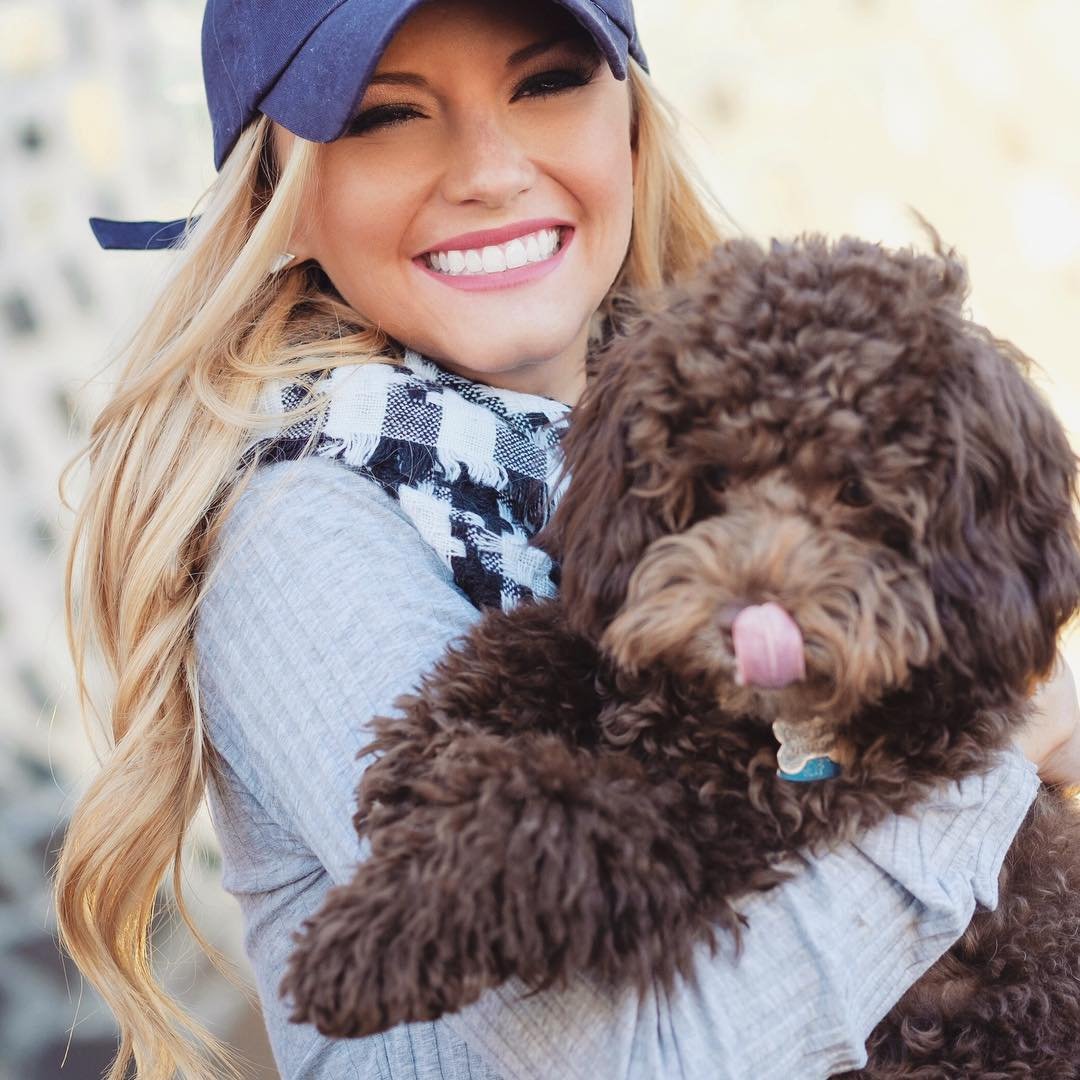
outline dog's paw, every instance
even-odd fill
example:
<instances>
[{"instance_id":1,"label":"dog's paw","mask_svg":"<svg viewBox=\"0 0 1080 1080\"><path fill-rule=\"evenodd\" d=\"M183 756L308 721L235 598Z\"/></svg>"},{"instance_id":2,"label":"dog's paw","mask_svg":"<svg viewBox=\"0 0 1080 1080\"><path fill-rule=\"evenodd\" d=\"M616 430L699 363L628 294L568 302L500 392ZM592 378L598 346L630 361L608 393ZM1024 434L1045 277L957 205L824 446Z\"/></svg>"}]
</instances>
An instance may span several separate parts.
<instances>
[{"instance_id":1,"label":"dog's paw","mask_svg":"<svg viewBox=\"0 0 1080 1080\"><path fill-rule=\"evenodd\" d=\"M292 1022L312 1023L321 1034L336 1037L359 1037L385 1031L401 1023L434 1020L475 1000L490 983L479 973L466 971L467 959L452 954L444 935L445 906L455 900L433 884L414 859L406 861L375 856L361 865L351 883L331 889L321 910L292 935L296 943L278 992L293 1002Z\"/></svg>"}]
</instances>

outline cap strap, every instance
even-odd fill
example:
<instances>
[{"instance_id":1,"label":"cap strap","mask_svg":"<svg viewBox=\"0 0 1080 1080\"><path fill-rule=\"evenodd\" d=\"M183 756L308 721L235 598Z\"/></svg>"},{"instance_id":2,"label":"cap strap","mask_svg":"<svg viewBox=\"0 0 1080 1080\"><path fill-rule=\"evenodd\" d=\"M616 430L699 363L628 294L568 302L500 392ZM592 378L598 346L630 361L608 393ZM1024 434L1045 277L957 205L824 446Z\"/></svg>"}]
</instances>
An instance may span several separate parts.
<instances>
[{"instance_id":1,"label":"cap strap","mask_svg":"<svg viewBox=\"0 0 1080 1080\"><path fill-rule=\"evenodd\" d=\"M183 235L188 219L178 219L166 222L156 221L124 221L92 217L88 221L100 246L105 249L146 250L171 248ZM197 216L191 220L193 224L198 220Z\"/></svg>"}]
</instances>

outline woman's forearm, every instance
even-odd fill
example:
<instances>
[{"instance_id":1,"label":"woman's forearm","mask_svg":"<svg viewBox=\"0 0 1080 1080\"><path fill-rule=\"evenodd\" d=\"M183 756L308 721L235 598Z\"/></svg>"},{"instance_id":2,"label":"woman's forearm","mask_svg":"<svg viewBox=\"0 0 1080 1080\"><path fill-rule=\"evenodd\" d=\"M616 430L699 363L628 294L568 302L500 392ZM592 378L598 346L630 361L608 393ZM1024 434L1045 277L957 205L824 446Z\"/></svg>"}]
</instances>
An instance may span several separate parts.
<instances>
[{"instance_id":1,"label":"woman's forearm","mask_svg":"<svg viewBox=\"0 0 1080 1080\"><path fill-rule=\"evenodd\" d=\"M742 955L736 959L728 947L712 958L704 947L699 954L697 987L681 986L669 999L652 996L639 1004L633 991L616 991L583 976L566 994L547 993L521 1002L517 985L505 985L446 1022L508 1076L520 1080L545 1077L675 1077L735 1080L811 1080L865 1064L865 1038L908 988L961 934L978 904L989 908L997 904L997 879L1004 855L1026 814L1039 783L1034 768L1016 751L1009 751L991 772L943 787L939 797L924 803L918 816L889 819L858 842L806 863L794 879L769 893L749 896L740 907L749 918Z\"/></svg>"}]
</instances>

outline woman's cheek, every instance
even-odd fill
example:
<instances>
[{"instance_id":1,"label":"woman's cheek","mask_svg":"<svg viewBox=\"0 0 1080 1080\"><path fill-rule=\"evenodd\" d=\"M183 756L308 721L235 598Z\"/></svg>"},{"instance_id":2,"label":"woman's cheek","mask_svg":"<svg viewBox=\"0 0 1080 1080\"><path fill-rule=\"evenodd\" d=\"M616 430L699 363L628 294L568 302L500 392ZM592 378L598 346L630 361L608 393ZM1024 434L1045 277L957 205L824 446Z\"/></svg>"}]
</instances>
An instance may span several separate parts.
<instances>
[{"instance_id":1,"label":"woman's cheek","mask_svg":"<svg viewBox=\"0 0 1080 1080\"><path fill-rule=\"evenodd\" d=\"M573 155L565 155L566 168L573 171L578 196L589 216L613 219L611 224L624 230L629 227L629 212L632 201L633 179L633 162L630 144L629 111L618 102L590 112L576 132Z\"/></svg>"},{"instance_id":2,"label":"woman's cheek","mask_svg":"<svg viewBox=\"0 0 1080 1080\"><path fill-rule=\"evenodd\" d=\"M571 119L551 125L546 135L541 161L564 175L577 177L580 190L596 194L610 188L619 176L629 180L631 169L630 129L628 104L606 100L594 104L588 109L576 111Z\"/></svg>"},{"instance_id":3,"label":"woman's cheek","mask_svg":"<svg viewBox=\"0 0 1080 1080\"><path fill-rule=\"evenodd\" d=\"M333 280L335 268L340 276L353 279L373 274L386 275L403 272L406 259L403 244L412 215L411 204L407 197L403 199L400 185L352 184L341 188L324 205L327 211L323 224L323 249L332 253L334 267L325 267Z\"/></svg>"}]
</instances>

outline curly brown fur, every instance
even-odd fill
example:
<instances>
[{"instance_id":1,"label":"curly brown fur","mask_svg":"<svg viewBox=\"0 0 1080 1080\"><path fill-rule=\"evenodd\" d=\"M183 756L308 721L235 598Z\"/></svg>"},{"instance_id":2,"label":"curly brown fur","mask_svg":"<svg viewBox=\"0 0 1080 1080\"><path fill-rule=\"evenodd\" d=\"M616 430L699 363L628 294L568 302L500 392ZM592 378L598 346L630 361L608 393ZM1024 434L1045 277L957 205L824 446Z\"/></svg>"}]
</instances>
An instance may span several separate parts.
<instances>
[{"instance_id":1,"label":"curly brown fur","mask_svg":"<svg viewBox=\"0 0 1080 1080\"><path fill-rule=\"evenodd\" d=\"M1027 358L963 316L968 276L935 237L935 256L810 235L766 249L734 239L604 354L563 441L572 482L539 541L561 565L560 601L487 614L397 706L402 716L377 720L354 823L373 853L301 931L281 990L295 998L295 1016L332 1035L361 1035L462 1007L490 986L516 976L529 986L558 985L583 968L642 987L693 977L692 947L739 928L738 897L784 880L786 855L847 840L891 812L908 812L937 784L983 770L1026 714L1029 689L1051 669L1059 630L1080 604L1080 546L1074 510L1077 462L1051 409L1026 377ZM951 1076L1078 1076L1055 1063L1080 1059L1080 1024L1059 1024L1080 1002L1078 819L1072 802L1041 803L1019 840L1002 882L1002 899L875 1031L869 1078L930 1075ZM805 639L806 677L776 691L735 682L731 625L736 610L768 600L790 612ZM798 723L815 715L831 724L848 767L837 780L799 785L777 778L773 720ZM1024 957L1002 975L987 957Z\"/></svg>"}]
</instances>

